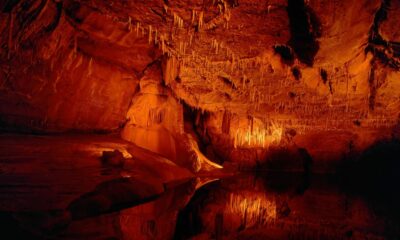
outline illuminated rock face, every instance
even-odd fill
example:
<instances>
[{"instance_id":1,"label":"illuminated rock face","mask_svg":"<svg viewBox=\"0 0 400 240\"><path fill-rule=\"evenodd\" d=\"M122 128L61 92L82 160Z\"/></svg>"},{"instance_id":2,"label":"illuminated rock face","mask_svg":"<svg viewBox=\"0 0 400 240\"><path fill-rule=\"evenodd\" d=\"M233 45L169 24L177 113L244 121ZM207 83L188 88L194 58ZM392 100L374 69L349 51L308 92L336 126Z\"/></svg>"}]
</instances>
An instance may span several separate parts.
<instances>
[{"instance_id":1,"label":"illuminated rock face","mask_svg":"<svg viewBox=\"0 0 400 240\"><path fill-rule=\"evenodd\" d=\"M174 137L174 133L179 134L183 134L183 111L182 107L175 98L169 95L167 89L162 86L162 75L160 67L156 64L146 70L144 75L140 80L140 89L138 94L132 99L132 103L127 114L128 121L121 133L121 137L142 147L158 153L172 159L176 159L176 142Z\"/></svg>"},{"instance_id":2,"label":"illuminated rock face","mask_svg":"<svg viewBox=\"0 0 400 240\"><path fill-rule=\"evenodd\" d=\"M398 1L378 0L305 1L301 0L249 1L173 1L49 1L34 0L30 1L4 1L0 3L0 40L1 44L0 61L0 119L4 129L46 132L71 130L84 131L121 131L122 138L179 162L190 141L184 122L191 122L195 139L199 144L195 152L202 152L212 159L220 159L253 165L264 162L272 150L283 147L289 149L305 148L313 158L318 159L322 169L353 149L362 150L378 139L390 137L399 120L400 106L400 49L398 23L400 5ZM195 119L184 119L183 104L197 113Z\"/></svg>"}]
</instances>

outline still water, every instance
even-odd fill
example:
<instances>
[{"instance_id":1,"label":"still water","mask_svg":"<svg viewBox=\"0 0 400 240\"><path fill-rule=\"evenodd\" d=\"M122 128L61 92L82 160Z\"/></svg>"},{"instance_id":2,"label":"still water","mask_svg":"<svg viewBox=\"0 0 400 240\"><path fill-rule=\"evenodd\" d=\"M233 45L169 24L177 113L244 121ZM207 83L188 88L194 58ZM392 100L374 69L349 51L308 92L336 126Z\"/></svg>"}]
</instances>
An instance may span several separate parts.
<instances>
[{"instance_id":1,"label":"still water","mask_svg":"<svg viewBox=\"0 0 400 240\"><path fill-rule=\"evenodd\" d=\"M400 239L397 202L390 201L370 195L356 193L335 178L324 176L306 176L299 174L287 174L259 173L233 176L220 179L211 177L198 178L187 182L168 187L166 192L154 200L132 207L71 222L66 226L46 235L29 235L33 230L26 227L35 223L21 220L21 215L1 213L0 218L4 234L13 234L12 237L2 239L32 239L185 239L375 239ZM47 224L55 224L53 220Z\"/></svg>"}]
</instances>

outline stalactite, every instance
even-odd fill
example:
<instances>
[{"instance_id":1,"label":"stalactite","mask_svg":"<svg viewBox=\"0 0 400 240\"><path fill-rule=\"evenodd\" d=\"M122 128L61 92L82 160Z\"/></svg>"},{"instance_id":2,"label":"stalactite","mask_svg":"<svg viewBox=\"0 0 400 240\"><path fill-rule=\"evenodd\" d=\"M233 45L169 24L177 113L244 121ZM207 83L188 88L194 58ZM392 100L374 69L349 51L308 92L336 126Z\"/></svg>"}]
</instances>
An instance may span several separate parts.
<instances>
[{"instance_id":1,"label":"stalactite","mask_svg":"<svg viewBox=\"0 0 400 240\"><path fill-rule=\"evenodd\" d=\"M138 21L136 24L136 35L139 36L140 23Z\"/></svg>"},{"instance_id":2,"label":"stalactite","mask_svg":"<svg viewBox=\"0 0 400 240\"><path fill-rule=\"evenodd\" d=\"M149 127L150 123L149 125L149 119L151 118L151 114L150 109L147 114L146 123L146 127Z\"/></svg>"},{"instance_id":3,"label":"stalactite","mask_svg":"<svg viewBox=\"0 0 400 240\"><path fill-rule=\"evenodd\" d=\"M178 28L183 28L184 24L183 21L184 20L175 13L173 13L173 26L176 26Z\"/></svg>"},{"instance_id":4,"label":"stalactite","mask_svg":"<svg viewBox=\"0 0 400 240\"><path fill-rule=\"evenodd\" d=\"M223 10L222 5L218 4L219 13L222 14L223 12Z\"/></svg>"},{"instance_id":5,"label":"stalactite","mask_svg":"<svg viewBox=\"0 0 400 240\"><path fill-rule=\"evenodd\" d=\"M148 40L149 44L151 44L152 38L152 27L150 24L149 27Z\"/></svg>"},{"instance_id":6,"label":"stalactite","mask_svg":"<svg viewBox=\"0 0 400 240\"><path fill-rule=\"evenodd\" d=\"M92 73L92 67L93 59L91 56L89 61L88 68L88 75L90 76Z\"/></svg>"},{"instance_id":7,"label":"stalactite","mask_svg":"<svg viewBox=\"0 0 400 240\"><path fill-rule=\"evenodd\" d=\"M203 19L204 21L203 16L204 14L202 10L199 15L198 26L199 30L200 29L203 27Z\"/></svg>"},{"instance_id":8,"label":"stalactite","mask_svg":"<svg viewBox=\"0 0 400 240\"><path fill-rule=\"evenodd\" d=\"M165 54L166 50L164 37L162 35L160 38L161 43L162 53Z\"/></svg>"},{"instance_id":9,"label":"stalactite","mask_svg":"<svg viewBox=\"0 0 400 240\"><path fill-rule=\"evenodd\" d=\"M74 57L78 56L77 55L77 50L78 46L77 41L77 36L75 33L74 38Z\"/></svg>"},{"instance_id":10,"label":"stalactite","mask_svg":"<svg viewBox=\"0 0 400 240\"><path fill-rule=\"evenodd\" d=\"M193 34L189 33L189 45L192 45L193 38Z\"/></svg>"},{"instance_id":11,"label":"stalactite","mask_svg":"<svg viewBox=\"0 0 400 240\"><path fill-rule=\"evenodd\" d=\"M132 28L132 23L130 15L128 18L128 31L131 32Z\"/></svg>"},{"instance_id":12,"label":"stalactite","mask_svg":"<svg viewBox=\"0 0 400 240\"><path fill-rule=\"evenodd\" d=\"M10 60L13 47L13 37L14 21L14 8L10 13L9 17L10 17L9 31L8 34L8 49L7 58Z\"/></svg>"},{"instance_id":13,"label":"stalactite","mask_svg":"<svg viewBox=\"0 0 400 240\"><path fill-rule=\"evenodd\" d=\"M196 12L197 11L193 10L192 11L191 23L194 24L196 16Z\"/></svg>"},{"instance_id":14,"label":"stalactite","mask_svg":"<svg viewBox=\"0 0 400 240\"><path fill-rule=\"evenodd\" d=\"M136 36L139 36L140 23L138 21L136 24Z\"/></svg>"}]
</instances>

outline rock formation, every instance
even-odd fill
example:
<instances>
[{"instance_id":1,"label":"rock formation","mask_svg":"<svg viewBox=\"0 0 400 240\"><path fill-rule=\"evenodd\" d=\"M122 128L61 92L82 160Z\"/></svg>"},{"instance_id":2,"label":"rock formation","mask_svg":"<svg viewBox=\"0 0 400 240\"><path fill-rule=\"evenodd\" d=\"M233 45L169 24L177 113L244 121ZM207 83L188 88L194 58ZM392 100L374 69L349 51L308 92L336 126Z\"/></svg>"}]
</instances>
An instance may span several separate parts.
<instances>
[{"instance_id":1,"label":"rock formation","mask_svg":"<svg viewBox=\"0 0 400 240\"><path fill-rule=\"evenodd\" d=\"M400 33L398 26L400 7L399 0L273 0L265 1L235 0L194 0L190 1L152 0L141 1L65 0L7 0L0 3L0 121L2 130L42 133L76 131L81 132L121 132L121 137L168 158L195 171L201 170L201 161L206 167L216 162L234 162L243 166L262 165L273 152L283 148L295 152L299 148L305 148L314 160L316 170L328 171L351 150L361 151L379 139L395 137L400 115ZM194 153L196 158L187 157Z\"/></svg>"}]
</instances>

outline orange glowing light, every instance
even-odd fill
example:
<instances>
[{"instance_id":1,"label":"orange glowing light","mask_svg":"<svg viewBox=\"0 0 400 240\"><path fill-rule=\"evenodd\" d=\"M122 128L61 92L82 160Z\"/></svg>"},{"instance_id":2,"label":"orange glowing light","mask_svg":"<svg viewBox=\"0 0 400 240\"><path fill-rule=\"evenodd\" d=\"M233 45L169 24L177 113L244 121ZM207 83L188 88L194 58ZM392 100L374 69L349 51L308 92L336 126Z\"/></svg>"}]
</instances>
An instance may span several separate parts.
<instances>
[{"instance_id":1,"label":"orange glowing light","mask_svg":"<svg viewBox=\"0 0 400 240\"><path fill-rule=\"evenodd\" d=\"M273 221L276 219L277 214L276 205L276 201L273 199L267 199L266 195L258 194L254 194L253 192L244 194L237 194L231 193L229 197L228 207L228 211L234 214L238 214L240 218L246 220L247 226L251 226Z\"/></svg>"},{"instance_id":2,"label":"orange glowing light","mask_svg":"<svg viewBox=\"0 0 400 240\"><path fill-rule=\"evenodd\" d=\"M281 142L283 130L283 128L274 125L267 129L263 128L253 128L253 130L249 127L246 129L240 128L236 130L234 136L231 136L233 139L234 148L241 147L246 147L250 148L258 147L263 148L267 148L272 145L277 145Z\"/></svg>"}]
</instances>

